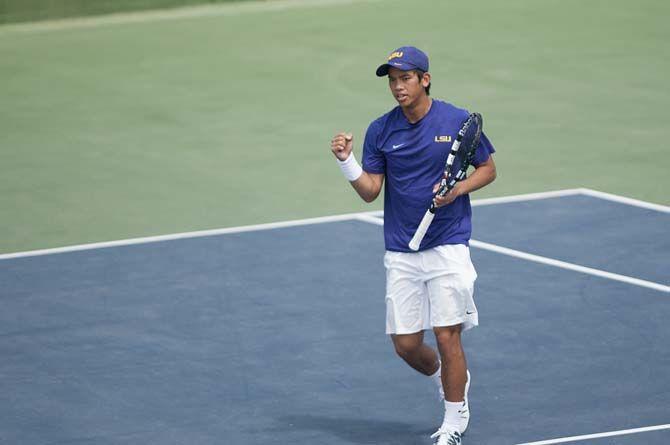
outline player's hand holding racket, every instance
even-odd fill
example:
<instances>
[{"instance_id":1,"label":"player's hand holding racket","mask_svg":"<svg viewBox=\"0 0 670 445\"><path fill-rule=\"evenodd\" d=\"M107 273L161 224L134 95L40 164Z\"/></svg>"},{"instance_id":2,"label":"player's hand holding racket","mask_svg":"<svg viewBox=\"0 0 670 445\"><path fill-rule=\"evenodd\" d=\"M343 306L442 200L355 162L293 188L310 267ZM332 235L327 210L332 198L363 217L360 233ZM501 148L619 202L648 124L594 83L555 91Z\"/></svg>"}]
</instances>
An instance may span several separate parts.
<instances>
[{"instance_id":1,"label":"player's hand holding racket","mask_svg":"<svg viewBox=\"0 0 670 445\"><path fill-rule=\"evenodd\" d=\"M476 149L479 145L483 124L481 115L477 113L472 113L463 124L457 135L447 159L443 178L434 191L435 195L430 205L409 244L411 250L417 251L428 229L434 218L437 208L452 202L459 196L458 190L454 190L460 180L464 179L468 168L473 160Z\"/></svg>"},{"instance_id":2,"label":"player's hand holding racket","mask_svg":"<svg viewBox=\"0 0 670 445\"><path fill-rule=\"evenodd\" d=\"M436 194L434 198L435 203L437 208L450 204L463 194L461 191L460 182L456 182L456 183L452 189L448 191L445 195L441 195L437 194L440 189L442 182L440 181L434 185L433 192ZM446 176L443 177L446 179Z\"/></svg>"}]
</instances>

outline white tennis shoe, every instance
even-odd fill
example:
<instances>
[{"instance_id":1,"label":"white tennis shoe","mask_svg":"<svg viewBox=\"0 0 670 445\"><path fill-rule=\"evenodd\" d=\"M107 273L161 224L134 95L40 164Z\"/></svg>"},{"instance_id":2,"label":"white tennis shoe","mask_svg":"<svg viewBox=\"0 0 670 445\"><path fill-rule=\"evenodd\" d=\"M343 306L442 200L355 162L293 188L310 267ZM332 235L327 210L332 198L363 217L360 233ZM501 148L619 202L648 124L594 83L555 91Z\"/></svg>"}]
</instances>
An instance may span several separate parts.
<instances>
[{"instance_id":1,"label":"white tennis shoe","mask_svg":"<svg viewBox=\"0 0 670 445\"><path fill-rule=\"evenodd\" d=\"M432 435L431 434L431 439L435 439L434 441L434 445L462 445L462 435L457 431L451 431L440 429Z\"/></svg>"}]
</instances>

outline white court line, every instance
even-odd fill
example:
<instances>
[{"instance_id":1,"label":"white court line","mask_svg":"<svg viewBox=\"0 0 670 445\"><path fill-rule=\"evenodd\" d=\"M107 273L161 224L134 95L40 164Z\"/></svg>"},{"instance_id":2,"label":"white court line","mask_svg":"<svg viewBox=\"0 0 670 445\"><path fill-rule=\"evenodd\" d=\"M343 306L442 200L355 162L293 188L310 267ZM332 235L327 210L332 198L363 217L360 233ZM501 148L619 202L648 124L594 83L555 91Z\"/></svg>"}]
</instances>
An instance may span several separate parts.
<instances>
[{"instance_id":1,"label":"white court line","mask_svg":"<svg viewBox=\"0 0 670 445\"><path fill-rule=\"evenodd\" d=\"M360 214L355 217L355 219L361 221L383 226L383 219L380 218L373 215L368 215ZM379 215L382 216L384 215Z\"/></svg>"},{"instance_id":2,"label":"white court line","mask_svg":"<svg viewBox=\"0 0 670 445\"><path fill-rule=\"evenodd\" d=\"M584 435L568 437L546 440L516 444L517 445L549 445L569 442L573 442L615 436L632 434L659 430L670 429L670 424L664 424L666 425L661 425L638 428L616 431Z\"/></svg>"},{"instance_id":3,"label":"white court line","mask_svg":"<svg viewBox=\"0 0 670 445\"><path fill-rule=\"evenodd\" d=\"M188 232L171 234L102 242L68 246L4 254L0 254L0 260L12 259L46 255L71 252L106 248L158 242L211 236L245 232L258 231L334 222L349 221L354 220L365 215L379 215L383 213L382 211L370 211L372 212L354 213L287 221L236 227Z\"/></svg>"},{"instance_id":4,"label":"white court line","mask_svg":"<svg viewBox=\"0 0 670 445\"><path fill-rule=\"evenodd\" d=\"M473 200L471 203L472 206L478 206L507 203L528 201L552 198L571 196L583 194L585 189L577 188L575 189L567 189L563 190L533 193L513 195L500 197L488 198Z\"/></svg>"},{"instance_id":5,"label":"white court line","mask_svg":"<svg viewBox=\"0 0 670 445\"><path fill-rule=\"evenodd\" d=\"M665 213L670 213L670 207L662 205L639 200L594 190L585 188L579 189L581 194L606 200L612 201L629 205L653 210Z\"/></svg>"},{"instance_id":6,"label":"white court line","mask_svg":"<svg viewBox=\"0 0 670 445\"><path fill-rule=\"evenodd\" d=\"M144 23L172 20L222 16L232 16L250 13L259 13L303 8L347 5L357 3L377 2L382 0L282 0L256 1L202 5L177 8L115 13L93 16L59 19L33 22L10 24L0 26L0 34L13 32L20 33L34 33L63 30L87 28L94 28L102 26Z\"/></svg>"},{"instance_id":7,"label":"white court line","mask_svg":"<svg viewBox=\"0 0 670 445\"><path fill-rule=\"evenodd\" d=\"M228 234L260 230L264 230L322 223L343 221L355 219L376 223L366 217L383 216L383 211L363 212L279 222L272 223L179 233L128 239L104 242L67 246L62 247L0 254L0 260L12 259L103 248L123 246L181 239ZM656 204L648 203L592 190L580 188L508 196L504 197L480 199L471 201L473 206L486 205L544 199L584 194L589 194L599 198L612 200L616 199L625 204L640 206L646 206L654 209L667 207Z\"/></svg>"},{"instance_id":8,"label":"white court line","mask_svg":"<svg viewBox=\"0 0 670 445\"><path fill-rule=\"evenodd\" d=\"M663 205L639 200L585 188L575 188L562 190L545 192L523 194L473 200L471 206L479 206L517 202L521 202L551 198L565 197L579 195L583 195L625 204L632 206L649 209L665 213L670 213L670 207Z\"/></svg>"},{"instance_id":9,"label":"white court line","mask_svg":"<svg viewBox=\"0 0 670 445\"><path fill-rule=\"evenodd\" d=\"M472 239L470 239L470 246L497 253L530 261L586 274L657 290L663 292L670 293L670 287L662 284L596 269L528 253L496 245ZM374 216L366 215L358 215L355 219L378 225L383 226L383 220Z\"/></svg>"},{"instance_id":10,"label":"white court line","mask_svg":"<svg viewBox=\"0 0 670 445\"><path fill-rule=\"evenodd\" d=\"M4 260L79 251L165 241L227 234L260 230L264 230L330 222L335 222L356 219L371 222L369 218L365 219L366 215L371 217L384 215L382 210L330 216L316 218L293 220L281 222L207 230L162 235L127 239L51 248L0 254L0 260ZM581 189L569 189L563 190L514 195L472 201L472 206L543 199L574 195L581 193Z\"/></svg>"},{"instance_id":11,"label":"white court line","mask_svg":"<svg viewBox=\"0 0 670 445\"><path fill-rule=\"evenodd\" d=\"M573 271L595 276L657 290L663 292L670 293L670 286L665 285L649 281L609 272L562 261L549 258L520 251L496 245L472 239L469 245L482 249L534 262L552 266Z\"/></svg>"}]
</instances>

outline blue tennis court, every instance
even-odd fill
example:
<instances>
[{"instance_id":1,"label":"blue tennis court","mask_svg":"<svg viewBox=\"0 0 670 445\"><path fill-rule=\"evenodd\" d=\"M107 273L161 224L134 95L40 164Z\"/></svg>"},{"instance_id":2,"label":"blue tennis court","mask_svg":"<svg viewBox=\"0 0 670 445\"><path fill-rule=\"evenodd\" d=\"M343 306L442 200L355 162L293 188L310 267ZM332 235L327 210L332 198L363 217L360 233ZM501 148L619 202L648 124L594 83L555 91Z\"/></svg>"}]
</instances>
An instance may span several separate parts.
<instances>
[{"instance_id":1,"label":"blue tennis court","mask_svg":"<svg viewBox=\"0 0 670 445\"><path fill-rule=\"evenodd\" d=\"M443 415L432 383L403 364L384 334L384 251L379 212L40 252L0 255L0 444L328 444L428 444ZM474 207L473 260L479 274L476 293L481 325L464 336L473 382L470 394L472 420L464 444L670 444L670 223L670 208L582 190L479 201Z\"/></svg>"}]
</instances>

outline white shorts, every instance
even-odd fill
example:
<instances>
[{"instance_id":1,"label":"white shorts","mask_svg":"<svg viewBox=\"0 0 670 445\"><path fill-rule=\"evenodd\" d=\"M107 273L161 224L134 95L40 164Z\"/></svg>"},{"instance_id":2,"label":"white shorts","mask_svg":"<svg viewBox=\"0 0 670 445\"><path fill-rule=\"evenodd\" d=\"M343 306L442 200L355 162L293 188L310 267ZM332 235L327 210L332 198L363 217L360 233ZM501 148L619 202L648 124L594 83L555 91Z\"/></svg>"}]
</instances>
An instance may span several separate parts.
<instances>
[{"instance_id":1,"label":"white shorts","mask_svg":"<svg viewBox=\"0 0 670 445\"><path fill-rule=\"evenodd\" d=\"M460 244L444 245L415 253L385 251L384 262L386 270L386 334L409 334L436 327L452 326L463 324L462 329L466 330L478 325L478 316L473 297L474 285L477 275L471 260L468 246Z\"/></svg>"}]
</instances>

